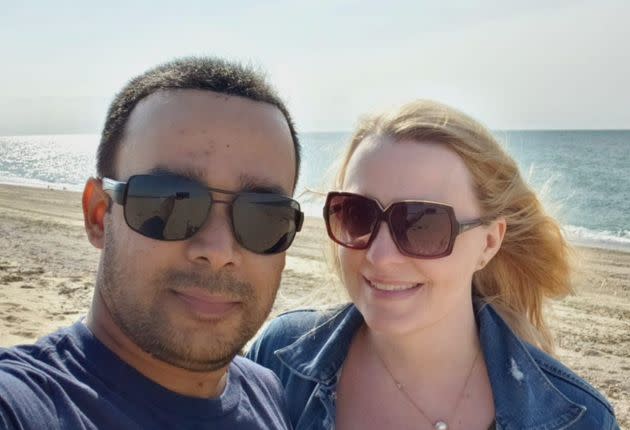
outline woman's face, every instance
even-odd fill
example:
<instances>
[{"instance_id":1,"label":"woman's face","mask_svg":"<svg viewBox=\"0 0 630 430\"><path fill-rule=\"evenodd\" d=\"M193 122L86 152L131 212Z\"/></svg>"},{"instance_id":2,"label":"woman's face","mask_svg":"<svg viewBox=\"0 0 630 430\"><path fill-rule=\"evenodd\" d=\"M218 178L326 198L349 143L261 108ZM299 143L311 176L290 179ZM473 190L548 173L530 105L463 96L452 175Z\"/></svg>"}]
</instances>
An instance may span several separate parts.
<instances>
[{"instance_id":1,"label":"woman's face","mask_svg":"<svg viewBox=\"0 0 630 430\"><path fill-rule=\"evenodd\" d=\"M491 227L481 226L460 234L456 239L453 251L449 256L431 260L414 258L402 255L397 249L386 224L382 223L370 247L364 251L338 247L342 278L350 296L372 330L395 334L409 333L429 326L448 316L457 317L470 303L472 275L488 256L488 244L492 245ZM458 222L479 218L481 212L473 190L472 178L462 159L444 145L430 142L396 141L382 137L370 137L361 143L348 163L343 191L357 193L377 200L385 209L393 202L404 200L426 200L452 205Z\"/></svg>"}]
</instances>

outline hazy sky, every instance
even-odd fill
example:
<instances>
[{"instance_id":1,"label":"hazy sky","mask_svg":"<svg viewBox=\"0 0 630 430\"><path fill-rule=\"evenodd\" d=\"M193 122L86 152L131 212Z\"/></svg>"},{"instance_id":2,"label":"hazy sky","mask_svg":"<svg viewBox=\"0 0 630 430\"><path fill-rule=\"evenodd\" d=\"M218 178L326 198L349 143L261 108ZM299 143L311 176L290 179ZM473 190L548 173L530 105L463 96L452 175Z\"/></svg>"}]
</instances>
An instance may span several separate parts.
<instances>
[{"instance_id":1,"label":"hazy sky","mask_svg":"<svg viewBox=\"0 0 630 430\"><path fill-rule=\"evenodd\" d=\"M390 107L415 98L432 98L454 105L494 128L630 128L630 0L568 1L559 0L493 1L340 1L187 1L81 2L76 1L22 2L0 0L0 134L99 133L109 101L128 79L161 62L180 56L211 54L242 60L262 67L288 103L300 131L350 130L359 114Z\"/></svg>"}]
</instances>

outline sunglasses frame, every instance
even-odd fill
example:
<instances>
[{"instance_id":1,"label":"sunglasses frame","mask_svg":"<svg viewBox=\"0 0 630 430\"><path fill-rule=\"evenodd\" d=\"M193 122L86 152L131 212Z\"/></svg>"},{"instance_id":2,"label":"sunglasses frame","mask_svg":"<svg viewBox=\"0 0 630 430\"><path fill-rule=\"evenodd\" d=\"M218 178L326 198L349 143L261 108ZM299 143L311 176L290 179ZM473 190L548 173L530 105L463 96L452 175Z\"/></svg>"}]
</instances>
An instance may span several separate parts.
<instances>
[{"instance_id":1,"label":"sunglasses frame","mask_svg":"<svg viewBox=\"0 0 630 430\"><path fill-rule=\"evenodd\" d=\"M189 239L196 234L207 220L213 204L218 203L225 204L230 206L230 223L233 236L242 247L252 252L262 255L271 255L283 252L291 246L296 234L302 229L304 218L304 214L301 210L299 202L287 196L276 193L238 192L225 190L212 187L208 187L190 178L184 178L196 184L207 191L209 196L209 201L208 208L205 220L193 234L187 237L172 239L162 238L158 239L154 237L148 236L139 231L130 224L127 218L126 204L128 191L129 189L128 184L136 177L141 177L148 176L157 177L161 176L166 177L170 175L162 175L141 174L130 176L126 182L119 181L105 177L100 178L103 190L111 197L114 202L122 206L125 220L128 227L135 232L143 236L156 240L169 242L174 241L181 241ZM259 252L251 249L243 243L241 235L235 231L234 222L234 202L242 195L246 194L265 195L271 195L280 196L296 204L295 233L285 249L273 252ZM231 200L220 200L213 198L212 192L222 194L231 195L236 196Z\"/></svg>"},{"instance_id":2,"label":"sunglasses frame","mask_svg":"<svg viewBox=\"0 0 630 430\"><path fill-rule=\"evenodd\" d=\"M445 257L451 254L454 247L456 237L460 234L474 228L488 223L488 219L482 217L464 222L460 222L456 219L453 207L446 204L425 200L401 200L390 203L386 208L376 199L359 194L347 192L329 192L323 210L323 215L329 237L336 243L344 247L351 249L364 250L369 248L376 237L383 221L386 223L393 241L401 254L412 258L423 259L435 259ZM451 233L448 245L444 252L434 255L427 256L411 253L403 248L395 234L392 225L391 214L394 207L410 203L426 204L444 209L448 215L451 225ZM337 197L351 197L364 199L375 203L380 211L377 217L369 238L367 242L361 246L355 246L349 245L340 241L334 236L330 222L330 207L332 199Z\"/></svg>"}]
</instances>

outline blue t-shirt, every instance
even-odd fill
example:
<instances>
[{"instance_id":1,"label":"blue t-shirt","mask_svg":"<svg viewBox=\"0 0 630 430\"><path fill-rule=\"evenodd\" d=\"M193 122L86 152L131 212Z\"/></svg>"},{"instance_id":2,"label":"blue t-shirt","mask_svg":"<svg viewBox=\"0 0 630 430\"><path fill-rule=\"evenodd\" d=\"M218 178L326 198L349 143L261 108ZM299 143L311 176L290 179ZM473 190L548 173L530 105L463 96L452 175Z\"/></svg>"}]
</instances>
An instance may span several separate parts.
<instances>
[{"instance_id":1,"label":"blue t-shirt","mask_svg":"<svg viewBox=\"0 0 630 430\"><path fill-rule=\"evenodd\" d=\"M227 384L222 396L212 399L203 399L179 395L151 381L121 360L94 336L81 321L41 339L36 344L0 350L0 429L231 429L290 429L284 392L278 379L272 372L242 357L236 357L229 367Z\"/></svg>"}]
</instances>

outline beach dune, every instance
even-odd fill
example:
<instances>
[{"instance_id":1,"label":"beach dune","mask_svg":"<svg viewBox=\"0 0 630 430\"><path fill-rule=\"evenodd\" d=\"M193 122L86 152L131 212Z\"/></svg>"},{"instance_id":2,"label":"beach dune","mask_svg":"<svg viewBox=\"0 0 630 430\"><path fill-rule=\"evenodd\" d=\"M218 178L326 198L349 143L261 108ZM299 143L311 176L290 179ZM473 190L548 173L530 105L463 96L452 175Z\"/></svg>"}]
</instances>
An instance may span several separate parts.
<instances>
[{"instance_id":1,"label":"beach dune","mask_svg":"<svg viewBox=\"0 0 630 430\"><path fill-rule=\"evenodd\" d=\"M39 337L58 328L72 323L85 314L90 304L99 254L87 241L83 226L80 193L5 185L0 185L0 315L0 347L33 342ZM606 394L613 404L622 428L630 428L630 253L577 247L574 281L575 294L550 305L549 318L558 346L557 353L560 359ZM326 240L323 224L320 219L308 218L302 231L289 251L281 288L272 315L298 307L326 306L345 300L342 289L337 285L325 262L324 255Z\"/></svg>"}]
</instances>

